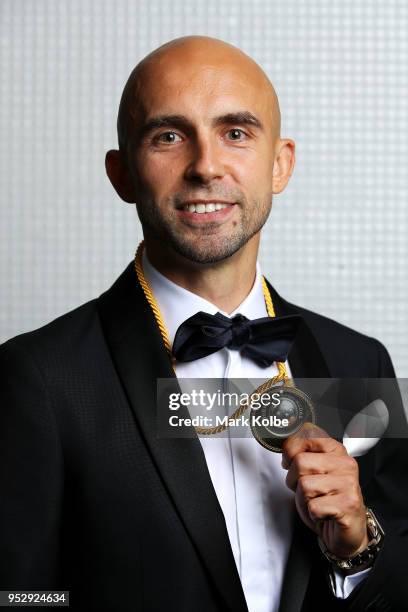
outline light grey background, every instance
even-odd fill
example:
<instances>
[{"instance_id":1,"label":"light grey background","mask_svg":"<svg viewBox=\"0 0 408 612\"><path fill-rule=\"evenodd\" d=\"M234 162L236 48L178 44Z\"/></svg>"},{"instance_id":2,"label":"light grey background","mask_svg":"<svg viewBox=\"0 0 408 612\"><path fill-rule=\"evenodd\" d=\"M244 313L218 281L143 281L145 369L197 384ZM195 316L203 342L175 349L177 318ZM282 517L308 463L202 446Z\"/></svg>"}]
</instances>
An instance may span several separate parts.
<instances>
[{"instance_id":1,"label":"light grey background","mask_svg":"<svg viewBox=\"0 0 408 612\"><path fill-rule=\"evenodd\" d=\"M146 53L167 40L190 33L209 34L236 44L261 63L277 87L283 115L283 134L297 142L297 167L288 189L274 200L273 213L264 233L261 258L264 273L285 298L329 316L381 340L390 351L399 376L408 377L407 246L408 79L407 52L408 3L404 0L382 3L372 0L259 0L255 1L225 0L0 0L0 204L1 208L0 249L1 256L0 341L39 326L107 289L132 258L141 234L134 207L120 202L104 174L104 152L116 144L116 114L121 91L131 69Z\"/></svg>"}]
</instances>

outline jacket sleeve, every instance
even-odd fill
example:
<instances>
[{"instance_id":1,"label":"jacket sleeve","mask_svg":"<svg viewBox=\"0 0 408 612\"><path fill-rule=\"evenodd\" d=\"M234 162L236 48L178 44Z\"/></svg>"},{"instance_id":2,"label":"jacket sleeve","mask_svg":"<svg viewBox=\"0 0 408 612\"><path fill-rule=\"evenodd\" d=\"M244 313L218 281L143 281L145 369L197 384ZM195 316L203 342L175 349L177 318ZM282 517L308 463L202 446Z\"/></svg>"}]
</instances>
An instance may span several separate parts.
<instances>
[{"instance_id":1,"label":"jacket sleeve","mask_svg":"<svg viewBox=\"0 0 408 612\"><path fill-rule=\"evenodd\" d=\"M63 487L63 457L55 419L44 377L31 356L18 341L12 340L0 346L0 546L0 590L56 589L58 581L59 534Z\"/></svg>"},{"instance_id":2,"label":"jacket sleeve","mask_svg":"<svg viewBox=\"0 0 408 612\"><path fill-rule=\"evenodd\" d=\"M371 475L363 489L364 498L367 505L373 509L385 532L384 544L368 576L355 588L349 597L341 602L344 606L339 608L352 612L385 611L401 612L408 609L408 582L406 574L408 547L408 489L407 485L408 463L408 444L407 421L397 381L393 385L391 380L387 386L387 403L390 413L390 420L393 424L393 437L384 437L364 459L360 468L367 468ZM378 378L395 378L394 368L388 353L384 346L376 340L378 353Z\"/></svg>"}]
</instances>

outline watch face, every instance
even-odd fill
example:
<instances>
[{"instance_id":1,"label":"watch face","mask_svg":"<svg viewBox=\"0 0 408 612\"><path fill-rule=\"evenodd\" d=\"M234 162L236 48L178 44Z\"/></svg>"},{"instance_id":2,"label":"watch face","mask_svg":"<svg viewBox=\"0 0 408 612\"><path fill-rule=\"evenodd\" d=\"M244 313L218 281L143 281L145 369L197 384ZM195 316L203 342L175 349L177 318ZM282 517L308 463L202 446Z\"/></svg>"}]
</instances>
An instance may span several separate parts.
<instances>
[{"instance_id":1,"label":"watch face","mask_svg":"<svg viewBox=\"0 0 408 612\"><path fill-rule=\"evenodd\" d=\"M367 508L366 512L367 522L367 529L373 543L377 542L385 535L383 530L379 522L374 513L371 509Z\"/></svg>"},{"instance_id":2,"label":"watch face","mask_svg":"<svg viewBox=\"0 0 408 612\"><path fill-rule=\"evenodd\" d=\"M300 389L287 385L275 386L262 393L256 408L252 407L250 413L250 423L252 434L263 447L275 452L282 452L282 445L287 438L295 433L307 422L315 423L315 413L311 399Z\"/></svg>"}]
</instances>

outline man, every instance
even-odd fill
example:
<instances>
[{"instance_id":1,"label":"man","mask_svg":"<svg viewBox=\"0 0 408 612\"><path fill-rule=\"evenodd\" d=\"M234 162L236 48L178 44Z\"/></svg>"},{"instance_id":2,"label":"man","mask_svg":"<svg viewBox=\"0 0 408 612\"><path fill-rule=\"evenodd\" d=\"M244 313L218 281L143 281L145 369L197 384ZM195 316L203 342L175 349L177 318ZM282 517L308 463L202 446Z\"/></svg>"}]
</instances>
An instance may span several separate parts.
<instances>
[{"instance_id":1,"label":"man","mask_svg":"<svg viewBox=\"0 0 408 612\"><path fill-rule=\"evenodd\" d=\"M108 292L39 330L14 338L1 348L1 492L0 580L2 589L70 589L73 610L273 611L313 610L318 606L349 610L404 610L408 602L402 562L407 551L403 536L408 499L398 488L398 478L408 466L403 441L382 440L357 463L339 442L322 433L309 437L307 426L286 441L282 457L264 449L253 439L159 439L156 424L156 379L197 376L273 378L278 372L276 363L260 364L231 342L193 361L180 358L186 345L176 346L183 321L199 312L215 315L226 325L241 324L236 336L247 333L249 321L266 318L269 293L276 316L301 315L302 320L285 367L296 377L394 377L387 351L376 341L284 301L269 285L263 289L257 258L261 230L269 214L273 195L285 189L294 165L294 142L280 137L280 113L275 91L263 71L248 57L227 43L203 37L186 37L164 45L144 59L133 71L123 92L118 119L119 149L107 152L106 173L122 199L136 204L146 240L134 267L132 262ZM365 507L373 508L386 534L374 548ZM403 413L393 411L390 422L404 426ZM344 559L351 560L351 571L339 569ZM318 537L328 558L319 550Z\"/></svg>"}]
</instances>

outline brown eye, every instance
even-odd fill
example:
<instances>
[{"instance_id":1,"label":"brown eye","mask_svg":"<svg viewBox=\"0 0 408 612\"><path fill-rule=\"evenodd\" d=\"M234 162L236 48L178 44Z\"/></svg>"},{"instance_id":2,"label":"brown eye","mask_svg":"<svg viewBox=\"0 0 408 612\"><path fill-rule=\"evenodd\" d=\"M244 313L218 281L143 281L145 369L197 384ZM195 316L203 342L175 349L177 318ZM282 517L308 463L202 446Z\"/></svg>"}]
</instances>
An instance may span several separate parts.
<instances>
[{"instance_id":1,"label":"brown eye","mask_svg":"<svg viewBox=\"0 0 408 612\"><path fill-rule=\"evenodd\" d=\"M160 142L166 144L172 144L181 141L181 140L180 136L176 133L172 131L168 131L159 135L157 139Z\"/></svg>"}]
</instances>

